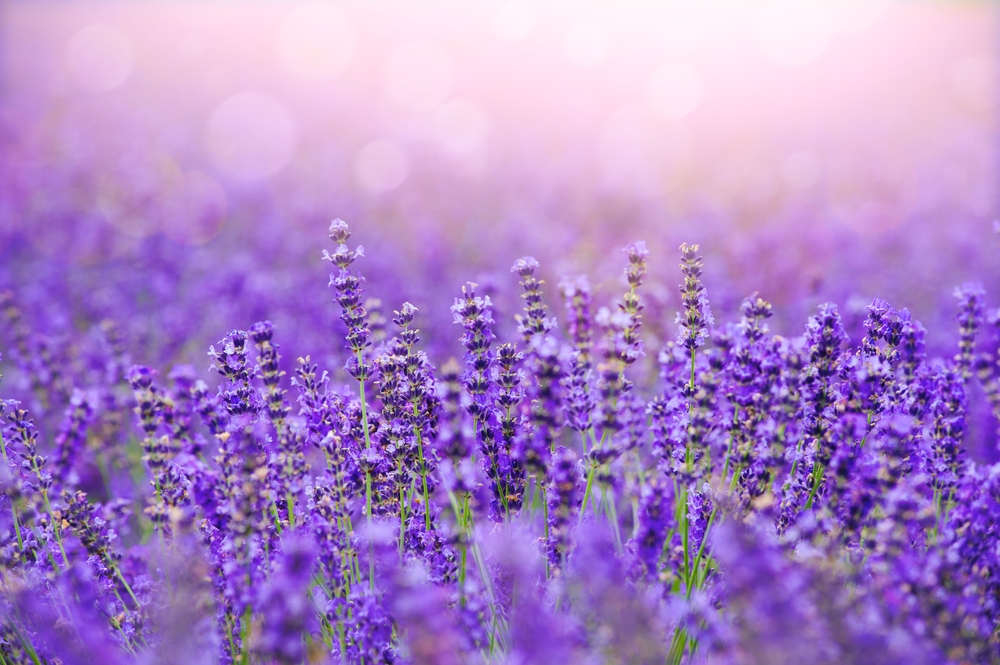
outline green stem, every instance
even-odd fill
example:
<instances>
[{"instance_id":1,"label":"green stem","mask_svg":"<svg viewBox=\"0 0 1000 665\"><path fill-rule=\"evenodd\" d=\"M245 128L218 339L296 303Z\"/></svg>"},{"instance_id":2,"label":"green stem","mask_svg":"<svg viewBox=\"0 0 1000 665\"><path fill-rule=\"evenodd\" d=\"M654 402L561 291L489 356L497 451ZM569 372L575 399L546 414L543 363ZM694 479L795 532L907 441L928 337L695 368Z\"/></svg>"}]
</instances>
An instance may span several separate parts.
<instances>
[{"instance_id":1,"label":"green stem","mask_svg":"<svg viewBox=\"0 0 1000 665\"><path fill-rule=\"evenodd\" d=\"M14 622L11 622L11 626L17 635L19 640L26 650L34 665L42 665L40 658L30 641L20 630Z\"/></svg>"},{"instance_id":2,"label":"green stem","mask_svg":"<svg viewBox=\"0 0 1000 665\"><path fill-rule=\"evenodd\" d=\"M399 490L400 514L399 558L402 560L405 542L405 536L407 512L406 505L405 489L401 486ZM397 471L400 476L402 474L401 462L397 462Z\"/></svg>"},{"instance_id":3,"label":"green stem","mask_svg":"<svg viewBox=\"0 0 1000 665\"><path fill-rule=\"evenodd\" d=\"M708 540L708 536L716 515L716 509L713 508L708 521L699 547L694 559L694 570L688 582L687 594L687 598L690 599L692 591L695 586L701 587L701 583L703 579L699 581L697 575L705 548Z\"/></svg>"},{"instance_id":4,"label":"green stem","mask_svg":"<svg viewBox=\"0 0 1000 665\"><path fill-rule=\"evenodd\" d=\"M372 530L372 503L371 490L372 480L370 468L365 470L366 515L369 544L369 588L374 593L374 544ZM363 431L366 450L371 450L371 445L365 391L364 379L359 379L359 386ZM357 360L360 366L363 362L360 348L357 352Z\"/></svg>"},{"instance_id":5,"label":"green stem","mask_svg":"<svg viewBox=\"0 0 1000 665\"><path fill-rule=\"evenodd\" d=\"M18 515L14 501L12 499L11 503L11 507L16 536L18 544L19 552L23 554L24 547L23 542ZM9 462L7 457L5 441L1 431L0 434L0 451L2 454L5 467L9 467Z\"/></svg>"},{"instance_id":6,"label":"green stem","mask_svg":"<svg viewBox=\"0 0 1000 665\"><path fill-rule=\"evenodd\" d=\"M52 521L53 535L55 536L62 558L67 569L70 565L62 542L61 533L58 522L53 516L47 489L42 489L41 493L46 511ZM32 465L36 476L40 476L40 470L37 463L37 458L32 458Z\"/></svg>"},{"instance_id":7,"label":"green stem","mask_svg":"<svg viewBox=\"0 0 1000 665\"><path fill-rule=\"evenodd\" d=\"M424 502L425 522L425 527L428 532L431 528L431 509L429 497L429 489L427 479L428 474L426 465L426 461L423 453L422 434L422 430L418 427L416 430L416 435L419 463L421 468L422 490ZM414 405L414 410L416 413L416 405Z\"/></svg>"},{"instance_id":8,"label":"green stem","mask_svg":"<svg viewBox=\"0 0 1000 665\"><path fill-rule=\"evenodd\" d=\"M812 507L812 504L822 482L825 471L825 468L820 463L816 463L813 468L812 474L813 478L812 486L805 507L807 510Z\"/></svg>"},{"instance_id":9,"label":"green stem","mask_svg":"<svg viewBox=\"0 0 1000 665\"><path fill-rule=\"evenodd\" d=\"M596 473L596 462L591 462L587 478L584 496L583 498L578 521L582 522L586 511L587 505L590 495Z\"/></svg>"},{"instance_id":10,"label":"green stem","mask_svg":"<svg viewBox=\"0 0 1000 665\"><path fill-rule=\"evenodd\" d=\"M607 488L602 488L602 501L605 505L606 516L612 528L616 551L620 557L624 555L624 548L622 542L618 520L614 496L612 492L609 492Z\"/></svg>"}]
</instances>

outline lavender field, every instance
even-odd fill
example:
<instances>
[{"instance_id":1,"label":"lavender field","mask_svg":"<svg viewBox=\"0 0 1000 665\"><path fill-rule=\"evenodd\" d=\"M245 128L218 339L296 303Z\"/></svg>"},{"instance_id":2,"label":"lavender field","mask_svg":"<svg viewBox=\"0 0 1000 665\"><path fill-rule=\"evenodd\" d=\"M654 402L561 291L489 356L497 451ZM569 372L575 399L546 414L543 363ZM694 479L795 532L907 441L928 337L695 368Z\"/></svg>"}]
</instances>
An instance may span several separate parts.
<instances>
[{"instance_id":1,"label":"lavender field","mask_svg":"<svg viewBox=\"0 0 1000 665\"><path fill-rule=\"evenodd\" d=\"M988 2L483 2L19 2L0 3L0 665L288 664L957 665L1000 663L1000 9Z\"/></svg>"}]
</instances>

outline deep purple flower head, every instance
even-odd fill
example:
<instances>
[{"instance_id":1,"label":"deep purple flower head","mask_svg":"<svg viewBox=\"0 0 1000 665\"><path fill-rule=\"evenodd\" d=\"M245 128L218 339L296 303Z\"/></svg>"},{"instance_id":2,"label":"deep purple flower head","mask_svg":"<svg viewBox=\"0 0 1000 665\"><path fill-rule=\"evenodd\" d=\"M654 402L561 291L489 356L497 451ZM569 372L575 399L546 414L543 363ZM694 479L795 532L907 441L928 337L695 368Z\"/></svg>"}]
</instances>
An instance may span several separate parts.
<instances>
[{"instance_id":1,"label":"deep purple flower head","mask_svg":"<svg viewBox=\"0 0 1000 665\"><path fill-rule=\"evenodd\" d=\"M761 340L769 332L766 320L774 314L771 304L761 298L756 292L744 299L740 309L742 316L738 328L741 334L748 344L753 344Z\"/></svg>"},{"instance_id":2,"label":"deep purple flower head","mask_svg":"<svg viewBox=\"0 0 1000 665\"><path fill-rule=\"evenodd\" d=\"M357 380L364 381L370 376L371 368L370 363L361 353L371 345L371 331L367 311L364 304L362 285L364 280L360 273L354 275L349 268L356 258L364 256L363 247L359 246L354 250L349 250L345 243L350 237L350 232L345 222L337 218L332 223L330 229L330 238L339 245L333 254L323 251L323 259L330 261L339 268L337 273L331 273L329 283L336 291L335 301L341 306L342 311L341 318L348 330L346 342L352 354L347 363L348 372Z\"/></svg>"},{"instance_id":3,"label":"deep purple flower head","mask_svg":"<svg viewBox=\"0 0 1000 665\"><path fill-rule=\"evenodd\" d=\"M958 299L959 309L958 319L960 326L959 352L954 358L964 380L968 381L970 377L975 354L975 339L978 328L982 321L983 317L985 290L981 284L969 282L954 290L954 296Z\"/></svg>"},{"instance_id":4,"label":"deep purple flower head","mask_svg":"<svg viewBox=\"0 0 1000 665\"><path fill-rule=\"evenodd\" d=\"M515 318L518 322L518 329L529 346L536 337L545 337L556 325L555 319L546 317L547 307L543 302L541 287L545 283L534 275L540 264L533 257L527 256L517 260L511 268L511 272L518 274L521 278L520 282L523 290L522 296L525 300L525 315L516 315Z\"/></svg>"},{"instance_id":5,"label":"deep purple flower head","mask_svg":"<svg viewBox=\"0 0 1000 665\"><path fill-rule=\"evenodd\" d=\"M155 370L146 366L134 365L128 371L126 377L128 381L135 391L149 389L152 384L153 378L157 373Z\"/></svg>"},{"instance_id":6,"label":"deep purple flower head","mask_svg":"<svg viewBox=\"0 0 1000 665\"><path fill-rule=\"evenodd\" d=\"M629 265L624 269L630 287L634 289L639 287L646 272L647 264L649 253L645 241L639 241L628 244L622 251L628 256Z\"/></svg>"},{"instance_id":7,"label":"deep purple flower head","mask_svg":"<svg viewBox=\"0 0 1000 665\"><path fill-rule=\"evenodd\" d=\"M259 393L250 385L251 367L248 362L247 348L248 334L241 330L233 330L220 342L221 350L217 351L214 346L210 347L208 355L214 360L212 366L225 380L220 384L219 396L224 407L229 414L234 416L256 413L260 407Z\"/></svg>"},{"instance_id":8,"label":"deep purple flower head","mask_svg":"<svg viewBox=\"0 0 1000 665\"><path fill-rule=\"evenodd\" d=\"M679 325L677 343L692 352L704 344L708 337L710 328L714 323L705 288L701 281L702 259L697 253L700 246L683 244L679 247L682 254L681 270L684 276L684 281L680 288L684 310L683 314L678 312L675 322Z\"/></svg>"}]
</instances>

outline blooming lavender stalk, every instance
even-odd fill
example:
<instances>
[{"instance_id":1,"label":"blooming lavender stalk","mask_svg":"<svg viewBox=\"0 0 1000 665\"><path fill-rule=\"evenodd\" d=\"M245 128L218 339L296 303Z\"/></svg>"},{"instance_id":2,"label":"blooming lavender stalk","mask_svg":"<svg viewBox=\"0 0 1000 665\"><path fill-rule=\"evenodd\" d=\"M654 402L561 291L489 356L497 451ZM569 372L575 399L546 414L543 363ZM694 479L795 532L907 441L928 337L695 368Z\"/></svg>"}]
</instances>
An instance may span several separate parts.
<instances>
[{"instance_id":1,"label":"blooming lavender stalk","mask_svg":"<svg viewBox=\"0 0 1000 665\"><path fill-rule=\"evenodd\" d=\"M416 465L415 449L402 421L405 401L402 376L403 359L390 348L376 357L375 364L378 370L377 397L382 407L378 417L378 425L376 439L379 443L378 449L384 452L386 459L390 464L385 485L389 490L385 503L389 511L398 515L400 523L399 536L399 556L403 555L409 502L407 496L411 488L410 470Z\"/></svg>"},{"instance_id":2,"label":"blooming lavender stalk","mask_svg":"<svg viewBox=\"0 0 1000 665\"><path fill-rule=\"evenodd\" d=\"M510 271L519 275L525 303L525 316L515 316L529 352L529 376L536 378L528 384L527 396L529 401L530 427L522 437L518 458L523 461L527 473L533 480L533 487L537 488L543 511L544 536L546 540L550 537L546 490L559 430L562 424L560 417L564 407L561 383L564 372L558 357L558 344L550 334L557 324L555 318L546 317L547 308L542 299L542 286L544 282L534 275L540 264L532 257L523 257L515 262Z\"/></svg>"},{"instance_id":3,"label":"blooming lavender stalk","mask_svg":"<svg viewBox=\"0 0 1000 665\"><path fill-rule=\"evenodd\" d=\"M684 276L684 281L680 288L684 310L683 315L679 312L675 318L679 328L677 342L691 353L691 373L690 384L693 391L695 377L695 364L694 359L696 350L703 345L708 338L708 332L714 321L708 301L705 288L701 281L703 263L701 257L697 255L699 248L698 244L690 245L682 243L679 249L682 255L680 267Z\"/></svg>"},{"instance_id":4,"label":"blooming lavender stalk","mask_svg":"<svg viewBox=\"0 0 1000 665\"><path fill-rule=\"evenodd\" d=\"M40 455L38 449L38 434L33 421L26 410L17 408L17 403L8 402L4 422L0 424L4 444L3 455L7 456L9 451L21 459L20 492L27 496L29 509L35 514L40 533L39 542L48 546L48 559L53 569L59 568L51 547L56 546L63 568L70 565L63 541L63 528L60 511L53 506L57 497L52 494L53 480L44 456Z\"/></svg>"},{"instance_id":5,"label":"blooming lavender stalk","mask_svg":"<svg viewBox=\"0 0 1000 665\"><path fill-rule=\"evenodd\" d=\"M137 403L136 411L139 416L141 427L145 435L142 444L143 458L150 470L154 492L154 497L145 511L156 529L165 535L168 503L167 496L173 497L178 489L174 476L167 468L174 452L169 435L157 436L157 432L163 420L163 403L158 392L153 385L154 370L148 367L135 365L128 371L128 379L135 392Z\"/></svg>"},{"instance_id":6,"label":"blooming lavender stalk","mask_svg":"<svg viewBox=\"0 0 1000 665\"><path fill-rule=\"evenodd\" d=\"M435 378L425 352L414 350L419 338L419 330L412 325L417 308L407 302L402 305L401 310L395 311L394 324L400 327L398 350L403 361L404 396L408 404L404 412L404 418L411 428L415 438L419 474L416 480L419 485L423 500L422 508L425 518L424 528L428 533L431 529L432 509L430 498L434 487L433 474L437 467L433 449L426 444L439 432L437 423L439 404Z\"/></svg>"},{"instance_id":7,"label":"blooming lavender stalk","mask_svg":"<svg viewBox=\"0 0 1000 665\"><path fill-rule=\"evenodd\" d=\"M118 535L110 528L98 507L90 504L84 493L79 491L72 494L65 492L62 497L66 507L63 517L67 526L80 541L89 556L88 562L92 568L94 574L104 588L114 595L116 616L111 621L119 631L126 647L134 650L142 628L141 604L121 569L122 555L111 547ZM130 608L119 593L119 585L127 593L133 603Z\"/></svg>"},{"instance_id":8,"label":"blooming lavender stalk","mask_svg":"<svg viewBox=\"0 0 1000 665\"><path fill-rule=\"evenodd\" d=\"M744 300L741 306L742 317L738 325L739 337L734 348L731 369L733 377L731 394L726 397L735 405L730 443L725 458L722 473L723 484L727 483L729 467L734 465L732 481L755 496L764 491L759 485L771 479L764 461L758 457L757 444L761 437L760 432L772 407L773 391L779 378L779 366L767 351L764 340L769 331L766 321L773 314L771 304L754 294ZM749 492L750 485L758 483L758 489Z\"/></svg>"},{"instance_id":9,"label":"blooming lavender stalk","mask_svg":"<svg viewBox=\"0 0 1000 665\"><path fill-rule=\"evenodd\" d=\"M474 421L475 434L484 457L483 463L486 474L490 480L493 497L492 514L497 520L508 514L506 488L508 484L509 461L501 451L502 434L498 434L497 384L494 378L495 358L490 350L494 337L491 327L493 320L490 309L491 303L488 296L480 297L475 294L476 284L470 282L462 288L463 298L455 300L452 310L455 323L463 325L464 330L461 340L466 349L466 369L461 380L471 399L468 410Z\"/></svg>"},{"instance_id":10,"label":"blooming lavender stalk","mask_svg":"<svg viewBox=\"0 0 1000 665\"><path fill-rule=\"evenodd\" d=\"M356 258L364 256L363 247L359 245L355 250L349 250L346 244L351 234L347 224L338 218L330 224L329 237L338 245L333 255L323 250L323 258L337 266L338 272L330 275L330 284L336 291L335 301L341 306L341 318L348 330L346 341L352 354L346 366L348 373L358 381L361 407L361 420L366 453L371 453L371 441L367 402L365 398L365 381L371 376L371 366L362 353L371 343L366 310L361 301L363 277L359 274L352 274L349 269ZM370 465L365 470L366 514L370 531L372 514L372 471ZM370 564L369 579L370 588L374 590L374 556L369 556Z\"/></svg>"},{"instance_id":11,"label":"blooming lavender stalk","mask_svg":"<svg viewBox=\"0 0 1000 665\"><path fill-rule=\"evenodd\" d=\"M603 350L603 362L598 365L598 373L601 379L599 384L602 397L601 423L603 428L602 444L622 427L618 419L618 400L623 393L631 389L632 384L625 376L625 371L643 355L643 343L638 334L641 324L641 312L643 308L637 291L644 277L649 253L643 241L627 245L622 251L627 255L629 263L624 270L630 290L624 294L621 302L617 303L617 312L606 315L605 322L608 331Z\"/></svg>"},{"instance_id":12,"label":"blooming lavender stalk","mask_svg":"<svg viewBox=\"0 0 1000 665\"><path fill-rule=\"evenodd\" d=\"M196 398L195 385L197 380L194 367L187 365L176 365L166 377L173 382L173 389L164 396L164 425L170 428L170 436L179 449L191 457L200 458L206 441L194 428L194 419L196 407Z\"/></svg>"},{"instance_id":13,"label":"blooming lavender stalk","mask_svg":"<svg viewBox=\"0 0 1000 665\"><path fill-rule=\"evenodd\" d=\"M94 410L86 394L78 388L74 388L62 424L54 442L58 452L55 466L58 480L61 484L73 484L76 479L74 473L74 465L86 444L88 427L94 416Z\"/></svg>"},{"instance_id":14,"label":"blooming lavender stalk","mask_svg":"<svg viewBox=\"0 0 1000 665\"><path fill-rule=\"evenodd\" d=\"M248 340L247 331L233 330L220 342L221 350L217 351L214 346L210 347L208 355L213 359L213 367L225 380L220 387L219 396L225 409L231 416L240 417L249 423L253 421L261 406L259 395L250 383L251 368L248 362L246 345Z\"/></svg>"},{"instance_id":15,"label":"blooming lavender stalk","mask_svg":"<svg viewBox=\"0 0 1000 665\"><path fill-rule=\"evenodd\" d=\"M544 474L544 463L541 456L531 446L524 450L515 450L515 441L519 434L519 430L525 429L525 425L515 409L524 396L524 389L520 386L524 373L517 367L524 355L517 351L514 344L500 344L497 350L496 365L498 369L496 382L498 390L496 403L498 407L500 430L503 441L503 454L508 461L509 469L503 490L508 512L516 513L521 505L526 482L525 467L536 470L541 466ZM528 435L521 433L522 440Z\"/></svg>"},{"instance_id":16,"label":"blooming lavender stalk","mask_svg":"<svg viewBox=\"0 0 1000 665\"><path fill-rule=\"evenodd\" d=\"M983 319L983 299L986 293L981 284L975 283L966 283L960 288L955 288L954 295L959 301L959 313L958 318L960 325L959 351L954 359L964 381L968 382L971 377L975 353L975 340L977 331Z\"/></svg>"},{"instance_id":17,"label":"blooming lavender stalk","mask_svg":"<svg viewBox=\"0 0 1000 665\"><path fill-rule=\"evenodd\" d=\"M585 276L581 276L575 279L563 279L559 285L564 297L568 316L569 332L576 350L573 359L573 367L566 385L566 398L567 424L581 434L586 451L586 440L585 433L591 428L591 416L595 405L591 393L592 377L592 364L590 355L592 347L592 322L590 313L592 296L589 284Z\"/></svg>"},{"instance_id":18,"label":"blooming lavender stalk","mask_svg":"<svg viewBox=\"0 0 1000 665\"><path fill-rule=\"evenodd\" d=\"M572 543L570 531L575 521L573 517L577 513L580 500L580 491L581 479L577 455L571 450L561 447L557 451L552 468L549 503L547 551L550 566L556 575L564 568L568 557L572 550Z\"/></svg>"},{"instance_id":19,"label":"blooming lavender stalk","mask_svg":"<svg viewBox=\"0 0 1000 665\"><path fill-rule=\"evenodd\" d=\"M249 334L258 352L257 372L264 387L266 410L275 431L277 445L269 451L268 462L274 483L274 492L277 498L277 508L289 526L294 528L296 521L295 509L296 499L304 489L305 478L308 467L302 447L302 439L288 428L286 418L290 409L285 398L285 391L279 384L284 372L279 368L280 357L277 344L273 343L273 326L268 320L254 324L249 330Z\"/></svg>"}]
</instances>

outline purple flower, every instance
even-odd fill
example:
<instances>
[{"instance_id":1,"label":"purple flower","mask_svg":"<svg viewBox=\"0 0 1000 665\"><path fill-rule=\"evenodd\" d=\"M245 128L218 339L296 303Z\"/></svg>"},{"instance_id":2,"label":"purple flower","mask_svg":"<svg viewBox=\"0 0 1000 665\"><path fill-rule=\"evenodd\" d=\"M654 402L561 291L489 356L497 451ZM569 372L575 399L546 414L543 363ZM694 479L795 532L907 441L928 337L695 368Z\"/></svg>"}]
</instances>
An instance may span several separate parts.
<instances>
[{"instance_id":1,"label":"purple flower","mask_svg":"<svg viewBox=\"0 0 1000 665\"><path fill-rule=\"evenodd\" d=\"M684 276L684 281L680 288L684 312L677 314L676 322L679 326L677 344L693 352L697 348L703 345L708 338L708 332L714 321L708 301L705 288L701 281L702 258L697 255L699 245L689 245L685 243L680 246L682 256L681 269Z\"/></svg>"},{"instance_id":2,"label":"purple flower","mask_svg":"<svg viewBox=\"0 0 1000 665\"><path fill-rule=\"evenodd\" d=\"M964 381L968 381L971 376L971 370L975 353L975 337L983 318L983 300L985 296L985 291L981 284L969 282L954 290L954 294L959 304L959 312L958 319L960 326L959 352L955 357L955 361L961 372Z\"/></svg>"}]
</instances>

